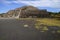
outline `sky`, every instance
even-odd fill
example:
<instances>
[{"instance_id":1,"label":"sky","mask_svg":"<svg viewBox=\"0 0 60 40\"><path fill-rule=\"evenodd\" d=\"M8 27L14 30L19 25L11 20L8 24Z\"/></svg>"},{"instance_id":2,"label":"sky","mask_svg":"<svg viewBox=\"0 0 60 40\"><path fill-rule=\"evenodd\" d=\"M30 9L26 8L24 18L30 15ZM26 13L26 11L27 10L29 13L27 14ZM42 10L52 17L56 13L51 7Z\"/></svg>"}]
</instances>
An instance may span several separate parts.
<instances>
[{"instance_id":1,"label":"sky","mask_svg":"<svg viewBox=\"0 0 60 40\"><path fill-rule=\"evenodd\" d=\"M32 6L36 7L40 9L45 9L50 12L60 12L60 1L58 0L0 0L0 13L5 13L9 11L9 10L13 10L20 7L25 6Z\"/></svg>"}]
</instances>

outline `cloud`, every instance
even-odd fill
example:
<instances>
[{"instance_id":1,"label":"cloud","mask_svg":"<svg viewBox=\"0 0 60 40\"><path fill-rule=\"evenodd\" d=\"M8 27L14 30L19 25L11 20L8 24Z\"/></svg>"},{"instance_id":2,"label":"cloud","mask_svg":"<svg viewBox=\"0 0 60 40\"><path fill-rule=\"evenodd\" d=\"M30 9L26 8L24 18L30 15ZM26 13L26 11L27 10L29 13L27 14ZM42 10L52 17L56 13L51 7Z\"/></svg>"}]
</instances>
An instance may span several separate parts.
<instances>
[{"instance_id":1,"label":"cloud","mask_svg":"<svg viewBox=\"0 0 60 40\"><path fill-rule=\"evenodd\" d=\"M19 3L24 3L24 4L33 6L38 7L48 7L55 8L59 8L60 10L60 1L58 0L32 0L34 1L28 0L17 0L13 1L5 1L5 3L9 4L14 3L21 4Z\"/></svg>"},{"instance_id":2,"label":"cloud","mask_svg":"<svg viewBox=\"0 0 60 40\"><path fill-rule=\"evenodd\" d=\"M34 6L39 7L49 7L56 8L60 8L60 1L58 0L39 0L37 1L20 1L20 2L25 4Z\"/></svg>"}]
</instances>

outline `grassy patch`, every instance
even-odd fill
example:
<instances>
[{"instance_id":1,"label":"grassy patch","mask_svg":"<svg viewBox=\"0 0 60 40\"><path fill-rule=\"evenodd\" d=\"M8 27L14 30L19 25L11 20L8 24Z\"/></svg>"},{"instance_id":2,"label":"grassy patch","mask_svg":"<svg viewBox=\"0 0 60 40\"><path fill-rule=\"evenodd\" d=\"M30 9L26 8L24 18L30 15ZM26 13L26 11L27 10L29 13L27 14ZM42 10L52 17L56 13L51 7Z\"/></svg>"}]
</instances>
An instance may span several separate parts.
<instances>
[{"instance_id":1,"label":"grassy patch","mask_svg":"<svg viewBox=\"0 0 60 40\"><path fill-rule=\"evenodd\" d=\"M33 18L15 18L18 20L33 20Z\"/></svg>"},{"instance_id":2,"label":"grassy patch","mask_svg":"<svg viewBox=\"0 0 60 40\"><path fill-rule=\"evenodd\" d=\"M54 17L53 19L47 18L19 18L16 20L35 20L36 21L36 25L45 24L43 25L54 26L60 26L60 20L56 20Z\"/></svg>"},{"instance_id":3,"label":"grassy patch","mask_svg":"<svg viewBox=\"0 0 60 40\"><path fill-rule=\"evenodd\" d=\"M48 26L52 26L50 27L54 26L55 28L55 26L60 27L60 20L55 19L57 18L50 19L52 18L20 18L16 20L34 20L35 22L35 27L37 30L41 30L41 32L44 32L49 30L48 27ZM28 27L28 25L24 25L24 27ZM60 30L59 30L56 32L60 33ZM55 31L52 31L52 33L55 33Z\"/></svg>"},{"instance_id":4,"label":"grassy patch","mask_svg":"<svg viewBox=\"0 0 60 40\"><path fill-rule=\"evenodd\" d=\"M16 20L34 20L35 22L35 28L40 29L42 26L39 25L45 25L52 26L56 26L60 27L60 20L58 20L54 18L53 19L49 18L20 18ZM46 28L48 26L45 26L41 29L45 30L49 30ZM44 29L44 27L45 27L45 28Z\"/></svg>"},{"instance_id":5,"label":"grassy patch","mask_svg":"<svg viewBox=\"0 0 60 40\"><path fill-rule=\"evenodd\" d=\"M40 25L41 23L45 25L52 26L60 26L60 20L52 19L46 18L42 18L40 19L36 19L37 23L37 25Z\"/></svg>"}]
</instances>

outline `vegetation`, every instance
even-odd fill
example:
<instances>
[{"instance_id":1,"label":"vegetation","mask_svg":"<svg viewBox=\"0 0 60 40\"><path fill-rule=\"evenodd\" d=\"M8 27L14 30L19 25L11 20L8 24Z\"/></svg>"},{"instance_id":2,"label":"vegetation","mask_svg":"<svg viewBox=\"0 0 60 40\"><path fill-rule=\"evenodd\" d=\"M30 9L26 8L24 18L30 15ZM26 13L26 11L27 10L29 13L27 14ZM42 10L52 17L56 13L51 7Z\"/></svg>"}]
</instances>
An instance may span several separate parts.
<instances>
[{"instance_id":1,"label":"vegetation","mask_svg":"<svg viewBox=\"0 0 60 40\"><path fill-rule=\"evenodd\" d=\"M60 18L60 12L55 13L53 12L48 12L50 17L55 18Z\"/></svg>"},{"instance_id":2,"label":"vegetation","mask_svg":"<svg viewBox=\"0 0 60 40\"><path fill-rule=\"evenodd\" d=\"M60 20L58 20L54 18L39 18L37 19L36 20L38 25L42 24L50 26L60 26Z\"/></svg>"},{"instance_id":3,"label":"vegetation","mask_svg":"<svg viewBox=\"0 0 60 40\"><path fill-rule=\"evenodd\" d=\"M58 20L55 18L20 18L16 20L32 20L36 21L37 25L44 24L44 25L53 26L60 26L60 20Z\"/></svg>"},{"instance_id":4,"label":"vegetation","mask_svg":"<svg viewBox=\"0 0 60 40\"><path fill-rule=\"evenodd\" d=\"M60 20L58 20L54 18L50 19L51 18L38 18L37 17L35 26L39 31L39 29L44 31L48 30L48 27L60 27ZM60 32L60 30L57 31Z\"/></svg>"},{"instance_id":5,"label":"vegetation","mask_svg":"<svg viewBox=\"0 0 60 40\"><path fill-rule=\"evenodd\" d=\"M58 20L55 18L21 18L16 20L34 20L35 22L35 27L36 29L42 31L40 32L45 32L51 29L48 27L53 27L51 28L52 30L52 34L53 32L54 34L56 29L59 34L60 33L60 29L57 28L60 28L60 20ZM54 28L56 27L57 29Z\"/></svg>"}]
</instances>

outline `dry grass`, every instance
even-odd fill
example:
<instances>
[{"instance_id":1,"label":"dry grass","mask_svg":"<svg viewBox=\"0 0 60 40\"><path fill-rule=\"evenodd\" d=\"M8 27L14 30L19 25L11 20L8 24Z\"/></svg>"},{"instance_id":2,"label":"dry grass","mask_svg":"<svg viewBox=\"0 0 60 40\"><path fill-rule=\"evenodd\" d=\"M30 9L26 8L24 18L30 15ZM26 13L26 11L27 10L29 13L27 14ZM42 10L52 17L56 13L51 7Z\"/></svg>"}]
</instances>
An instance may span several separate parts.
<instances>
[{"instance_id":1,"label":"dry grass","mask_svg":"<svg viewBox=\"0 0 60 40\"><path fill-rule=\"evenodd\" d=\"M60 26L60 20L56 20L54 17L53 19L47 18L20 18L16 20L32 20L36 21L36 24L34 25L38 25L42 24L50 26Z\"/></svg>"},{"instance_id":2,"label":"dry grass","mask_svg":"<svg viewBox=\"0 0 60 40\"><path fill-rule=\"evenodd\" d=\"M40 19L36 19L37 23L37 25L41 24L41 23L45 25L52 26L60 26L60 20L52 19L46 18L42 18Z\"/></svg>"},{"instance_id":3,"label":"dry grass","mask_svg":"<svg viewBox=\"0 0 60 40\"><path fill-rule=\"evenodd\" d=\"M36 29L41 30L43 31L41 32L44 32L48 30L48 28L46 27L51 26L56 26L60 27L60 20L53 19L47 18L37 18L36 20L35 27ZM60 30L56 31L59 33L60 33ZM40 25L44 25L45 26L40 26ZM41 29L41 27L42 27L42 28Z\"/></svg>"},{"instance_id":4,"label":"dry grass","mask_svg":"<svg viewBox=\"0 0 60 40\"><path fill-rule=\"evenodd\" d=\"M16 20L33 20L37 23L35 23L35 28L39 30L40 29L43 31L41 32L47 31L49 29L46 27L49 26L56 26L60 27L60 20L58 20L54 18L53 19L47 18L20 18ZM42 25L48 25L47 26L43 26L43 29L42 27L41 29L42 26L39 26ZM56 31L60 33L60 30Z\"/></svg>"}]
</instances>

